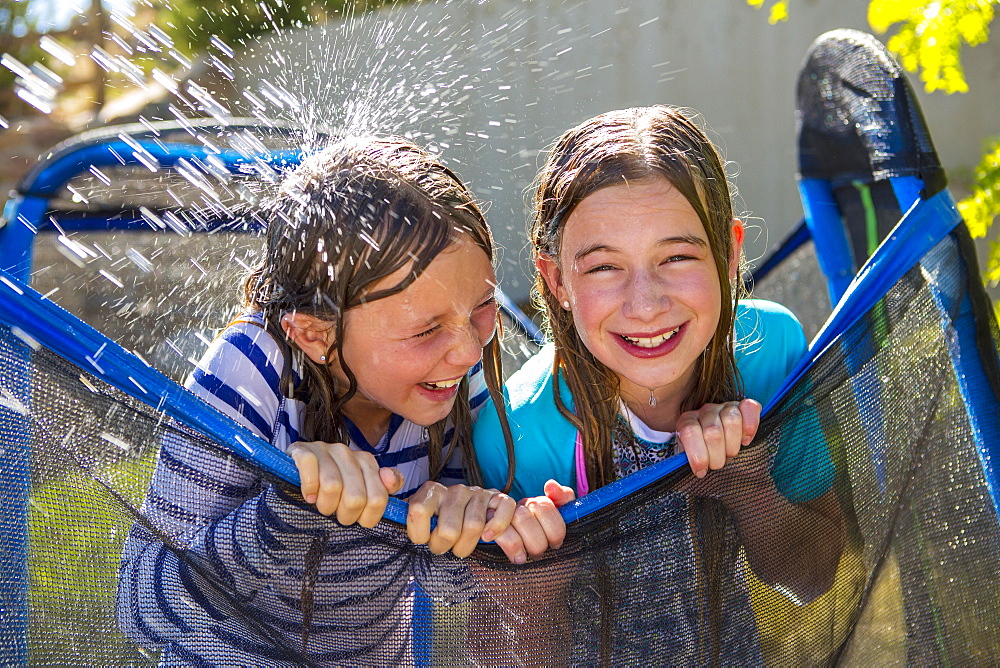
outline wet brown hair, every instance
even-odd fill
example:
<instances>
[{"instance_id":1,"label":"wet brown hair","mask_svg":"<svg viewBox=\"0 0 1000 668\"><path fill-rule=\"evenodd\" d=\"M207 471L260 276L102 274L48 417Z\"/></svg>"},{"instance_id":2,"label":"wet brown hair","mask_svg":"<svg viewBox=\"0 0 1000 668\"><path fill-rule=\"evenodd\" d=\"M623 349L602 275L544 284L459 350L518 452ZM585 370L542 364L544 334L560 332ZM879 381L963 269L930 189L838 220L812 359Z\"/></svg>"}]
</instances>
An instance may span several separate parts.
<instances>
[{"instance_id":1,"label":"wet brown hair","mask_svg":"<svg viewBox=\"0 0 1000 668\"><path fill-rule=\"evenodd\" d=\"M282 392L305 403L302 439L349 443L342 410L358 390L356 378L342 356L346 311L367 302L394 295L406 289L438 255L463 236L474 241L493 260L493 240L482 211L461 179L431 154L402 138L348 138L308 157L284 179L276 196L257 213L267 224L266 247L263 259L244 282L244 307L262 313L266 328L284 348L286 360L295 359L301 371L301 382L293 389L289 364L283 374ZM481 480L471 442L471 420L466 377L448 419L428 426L431 479L438 475L456 446L462 451L468 479L478 485ZM341 388L328 366L315 363L283 334L280 318L289 311L306 314L331 324L336 338L326 357L339 360L350 384ZM483 362L487 385L497 406L502 406L499 331L484 348ZM410 267L407 277L395 286L373 292L370 286L404 267ZM447 421L455 426L454 436L444 450Z\"/></svg>"},{"instance_id":2,"label":"wet brown hair","mask_svg":"<svg viewBox=\"0 0 1000 668\"><path fill-rule=\"evenodd\" d=\"M720 155L703 130L678 108L661 106L617 110L598 115L567 131L558 139L538 176L529 233L534 253L558 260L563 226L574 210L586 197L603 188L653 178L664 178L690 202L705 229L722 288L721 315L714 335L698 362L696 386L682 405L681 411L740 398L741 388L732 347L735 304L743 289L739 280L733 285L729 275L733 244L733 205L724 166ZM536 276L533 294L537 306L545 313L550 336L555 341L554 375L563 374L574 400L575 411L566 406L555 382L555 400L560 411L582 434L588 479L593 489L614 481L612 430L620 406L618 376L594 357L579 338L571 312L562 309L540 274Z\"/></svg>"}]
</instances>

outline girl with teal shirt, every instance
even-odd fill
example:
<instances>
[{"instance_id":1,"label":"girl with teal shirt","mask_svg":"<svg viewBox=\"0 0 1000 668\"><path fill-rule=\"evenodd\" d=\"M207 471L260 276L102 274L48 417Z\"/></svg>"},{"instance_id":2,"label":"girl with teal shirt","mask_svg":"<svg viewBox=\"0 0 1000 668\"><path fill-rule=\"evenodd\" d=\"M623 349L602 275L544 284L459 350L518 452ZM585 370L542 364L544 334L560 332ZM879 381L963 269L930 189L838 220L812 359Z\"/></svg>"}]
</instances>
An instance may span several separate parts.
<instances>
[{"instance_id":1,"label":"girl with teal shirt","mask_svg":"<svg viewBox=\"0 0 1000 668\"><path fill-rule=\"evenodd\" d=\"M683 451L696 477L676 499L682 518L698 503L721 503L757 577L801 602L811 601L831 586L843 545L844 531L838 500L831 490L834 468L821 444L810 456L742 457L740 466L727 466L755 434L761 403L766 403L807 348L801 326L790 312L775 303L744 299L740 271L743 225L735 218L724 163L704 132L679 109L659 106L607 112L568 131L555 144L539 176L530 233L537 271L534 295L545 316L551 342L504 385L505 408L513 435L513 447L506 445L495 406L486 404L474 427L473 443L485 486L507 489L517 497L546 494L558 505ZM678 521L678 542L691 544L691 523ZM745 592L731 591L724 606L745 602Z\"/></svg>"}]
</instances>

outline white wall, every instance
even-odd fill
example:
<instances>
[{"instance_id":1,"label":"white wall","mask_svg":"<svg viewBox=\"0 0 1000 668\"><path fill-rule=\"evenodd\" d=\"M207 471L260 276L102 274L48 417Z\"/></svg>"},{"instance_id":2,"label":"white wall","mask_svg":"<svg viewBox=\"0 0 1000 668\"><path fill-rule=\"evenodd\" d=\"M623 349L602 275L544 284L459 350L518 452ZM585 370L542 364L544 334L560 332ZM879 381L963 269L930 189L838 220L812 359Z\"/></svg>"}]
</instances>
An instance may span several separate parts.
<instances>
[{"instance_id":1,"label":"white wall","mask_svg":"<svg viewBox=\"0 0 1000 668\"><path fill-rule=\"evenodd\" d=\"M750 259L764 255L768 246L780 240L801 215L795 183L794 93L799 66L809 45L821 32L840 27L867 29L867 0L795 0L788 23L768 25L766 11L755 11L740 0L485 0L454 1L422 4L294 34L257 44L244 57L241 85L257 91L265 78L311 100L305 108L285 116L307 118L369 131L416 131L418 140L439 142L445 158L490 206L488 217L507 253L502 269L503 286L518 300L527 296L529 267L523 258L526 192L540 163L537 153L564 130L596 113L626 106L665 103L695 108L701 112L729 158L740 166L737 182L742 208L764 230L747 249ZM940 154L959 192L981 154L981 138L1000 132L997 92L1000 81L1000 39L963 54L972 93L961 95L923 94L919 81L912 77Z\"/></svg>"}]
</instances>

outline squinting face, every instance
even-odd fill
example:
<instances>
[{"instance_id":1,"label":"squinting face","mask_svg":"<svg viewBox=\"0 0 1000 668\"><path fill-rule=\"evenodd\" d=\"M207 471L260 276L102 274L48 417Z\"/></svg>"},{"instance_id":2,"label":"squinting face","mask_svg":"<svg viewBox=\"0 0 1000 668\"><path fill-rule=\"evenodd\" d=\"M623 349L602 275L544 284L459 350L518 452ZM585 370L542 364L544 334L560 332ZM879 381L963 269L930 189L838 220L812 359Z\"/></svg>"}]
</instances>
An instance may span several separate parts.
<instances>
[{"instance_id":1,"label":"squinting face","mask_svg":"<svg viewBox=\"0 0 1000 668\"><path fill-rule=\"evenodd\" d=\"M623 398L647 401L653 389L658 402L682 401L694 386L697 360L714 336L721 312L721 283L705 229L690 203L665 179L658 177L603 188L582 199L565 222L557 262L542 257L537 264L548 286L562 304L568 302L579 337L594 356L618 376Z\"/></svg>"},{"instance_id":2,"label":"squinting face","mask_svg":"<svg viewBox=\"0 0 1000 668\"><path fill-rule=\"evenodd\" d=\"M481 358L483 347L494 335L498 307L494 297L496 278L486 253L472 241L463 237L437 256L417 279L400 293L352 308L345 315L343 358L356 377L359 392L345 406L345 414L361 426L378 424L394 413L426 427L448 416L455 402L459 383ZM372 292L399 284L410 267L405 267L372 286ZM331 367L346 386L346 378L334 363Z\"/></svg>"}]
</instances>

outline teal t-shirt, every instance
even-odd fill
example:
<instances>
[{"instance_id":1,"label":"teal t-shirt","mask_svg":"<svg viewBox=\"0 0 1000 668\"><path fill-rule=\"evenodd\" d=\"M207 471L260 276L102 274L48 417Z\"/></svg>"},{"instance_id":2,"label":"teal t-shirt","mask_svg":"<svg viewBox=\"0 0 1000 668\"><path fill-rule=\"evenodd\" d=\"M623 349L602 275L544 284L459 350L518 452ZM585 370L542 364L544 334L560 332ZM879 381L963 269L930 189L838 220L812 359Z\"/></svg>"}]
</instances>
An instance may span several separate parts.
<instances>
[{"instance_id":1,"label":"teal t-shirt","mask_svg":"<svg viewBox=\"0 0 1000 668\"><path fill-rule=\"evenodd\" d=\"M517 499L542 494L544 483L551 478L576 490L575 451L577 430L557 409L554 398L552 370L554 346L549 343L510 377L504 387L508 418L513 435L516 461L514 485L509 493ZM735 358L744 383L745 395L766 405L807 349L807 343L801 326L793 314L781 305L763 300L745 300L738 303L735 328ZM490 401L483 406L474 426L473 439L478 461L487 487L501 488L505 485L509 468L506 447L495 406ZM827 456L812 465L830 468L828 474L808 476L812 482L828 486L834 472ZM825 492L825 488L816 492L807 489L781 490L793 501L804 500ZM566 382L561 379L560 394L569 406L573 404Z\"/></svg>"}]
</instances>

